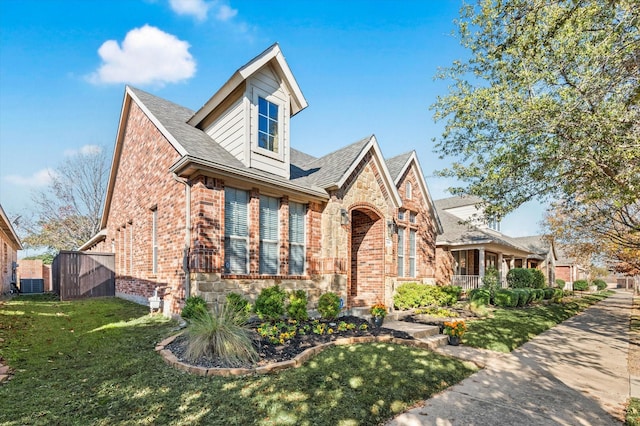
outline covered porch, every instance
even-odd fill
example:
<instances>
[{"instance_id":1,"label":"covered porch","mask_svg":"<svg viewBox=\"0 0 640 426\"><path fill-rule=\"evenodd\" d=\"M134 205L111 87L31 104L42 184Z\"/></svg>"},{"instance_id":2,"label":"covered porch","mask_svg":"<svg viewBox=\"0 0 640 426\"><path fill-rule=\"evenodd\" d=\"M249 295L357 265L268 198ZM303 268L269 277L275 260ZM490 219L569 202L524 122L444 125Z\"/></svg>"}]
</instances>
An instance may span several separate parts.
<instances>
[{"instance_id":1,"label":"covered porch","mask_svg":"<svg viewBox=\"0 0 640 426\"><path fill-rule=\"evenodd\" d=\"M452 285L459 286L466 291L482 286L482 280L488 268L494 268L498 270L499 280L503 288L507 287L506 276L509 270L515 268L520 268L537 267L535 260L526 259L531 253L515 248L493 244L474 246L451 247L451 252L453 259L453 266Z\"/></svg>"}]
</instances>

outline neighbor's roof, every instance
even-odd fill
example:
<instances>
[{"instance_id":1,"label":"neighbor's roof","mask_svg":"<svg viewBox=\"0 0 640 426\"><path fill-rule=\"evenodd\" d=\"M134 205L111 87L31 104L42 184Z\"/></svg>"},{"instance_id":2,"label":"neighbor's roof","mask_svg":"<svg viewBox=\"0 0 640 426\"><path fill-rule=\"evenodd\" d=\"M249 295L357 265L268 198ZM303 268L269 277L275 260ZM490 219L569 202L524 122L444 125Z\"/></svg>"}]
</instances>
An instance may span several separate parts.
<instances>
[{"instance_id":1,"label":"neighbor's roof","mask_svg":"<svg viewBox=\"0 0 640 426\"><path fill-rule=\"evenodd\" d=\"M11 222L10 221L1 205L0 206L0 229L6 234L15 250L22 250L23 248L19 238L16 233Z\"/></svg>"},{"instance_id":2,"label":"neighbor's roof","mask_svg":"<svg viewBox=\"0 0 640 426\"><path fill-rule=\"evenodd\" d=\"M445 210L458 207L480 204L483 200L479 197L466 195L468 196L454 196L447 198L436 200L434 200L439 210Z\"/></svg>"},{"instance_id":3,"label":"neighbor's roof","mask_svg":"<svg viewBox=\"0 0 640 426\"><path fill-rule=\"evenodd\" d=\"M557 252L554 245L546 238L542 235L536 235L534 236L517 237L511 238L516 242L523 247L536 254L544 258L548 254L551 249L555 257L557 258Z\"/></svg>"}]
</instances>

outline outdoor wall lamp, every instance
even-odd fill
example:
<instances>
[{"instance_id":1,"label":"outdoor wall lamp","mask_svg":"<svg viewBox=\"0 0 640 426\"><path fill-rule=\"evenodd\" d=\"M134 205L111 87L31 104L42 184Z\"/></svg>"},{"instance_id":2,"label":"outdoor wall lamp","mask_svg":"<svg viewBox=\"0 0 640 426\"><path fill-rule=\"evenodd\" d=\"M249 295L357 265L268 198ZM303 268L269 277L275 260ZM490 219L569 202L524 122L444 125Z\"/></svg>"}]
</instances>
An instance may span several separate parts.
<instances>
[{"instance_id":1,"label":"outdoor wall lamp","mask_svg":"<svg viewBox=\"0 0 640 426\"><path fill-rule=\"evenodd\" d=\"M340 213L341 215L341 225L348 225L350 221L349 216L349 212L345 209L341 209Z\"/></svg>"},{"instance_id":2,"label":"outdoor wall lamp","mask_svg":"<svg viewBox=\"0 0 640 426\"><path fill-rule=\"evenodd\" d=\"M397 225L395 221L396 220L387 220L387 224L388 234L390 238L392 235L397 233Z\"/></svg>"}]
</instances>

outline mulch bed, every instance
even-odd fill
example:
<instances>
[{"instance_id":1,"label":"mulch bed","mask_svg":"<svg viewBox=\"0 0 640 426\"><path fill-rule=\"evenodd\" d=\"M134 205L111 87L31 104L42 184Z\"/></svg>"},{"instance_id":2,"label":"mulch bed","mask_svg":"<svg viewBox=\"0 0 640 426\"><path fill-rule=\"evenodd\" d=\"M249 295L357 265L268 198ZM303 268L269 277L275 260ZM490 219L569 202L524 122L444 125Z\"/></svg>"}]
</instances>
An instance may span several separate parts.
<instances>
[{"instance_id":1,"label":"mulch bed","mask_svg":"<svg viewBox=\"0 0 640 426\"><path fill-rule=\"evenodd\" d=\"M332 334L319 335L312 333L296 336L283 344L273 344L259 336L256 330L258 323L252 324L251 328L254 335L254 345L259 355L259 360L256 365L246 364L237 364L231 365L220 359L214 359L202 357L195 361L187 360L185 356L187 340L185 336L180 336L166 346L181 362L195 366L207 368L250 368L293 359L307 349L325 343L333 341L339 338L350 337L379 336L389 335L396 338L407 339L414 339L409 334L402 332L385 328L376 328L364 319L352 316L346 316L334 321L321 320L320 323L325 323L333 328L340 321L356 324L356 329L345 331L336 331ZM365 322L369 327L365 330L360 330L359 326Z\"/></svg>"}]
</instances>

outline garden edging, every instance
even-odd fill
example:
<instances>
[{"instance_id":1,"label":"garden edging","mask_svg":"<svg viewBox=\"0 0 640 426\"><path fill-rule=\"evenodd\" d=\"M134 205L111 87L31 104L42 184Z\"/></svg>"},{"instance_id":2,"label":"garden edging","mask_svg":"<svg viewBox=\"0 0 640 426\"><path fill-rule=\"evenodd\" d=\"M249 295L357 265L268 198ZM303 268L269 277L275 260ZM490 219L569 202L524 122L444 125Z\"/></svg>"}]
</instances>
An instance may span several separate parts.
<instances>
[{"instance_id":1,"label":"garden edging","mask_svg":"<svg viewBox=\"0 0 640 426\"><path fill-rule=\"evenodd\" d=\"M167 364L179 370L192 374L205 377L214 376L238 376L267 374L283 370L289 368L297 368L303 365L307 361L327 348L331 346L346 345L362 343L388 343L401 344L430 350L429 344L420 340L402 339L387 335L383 336L374 336L352 337L339 338L333 341L321 344L307 349L292 359L252 368L208 368L191 365L181 361L169 350L165 348L183 333L179 333L165 339L156 345L155 349L162 357Z\"/></svg>"}]
</instances>

